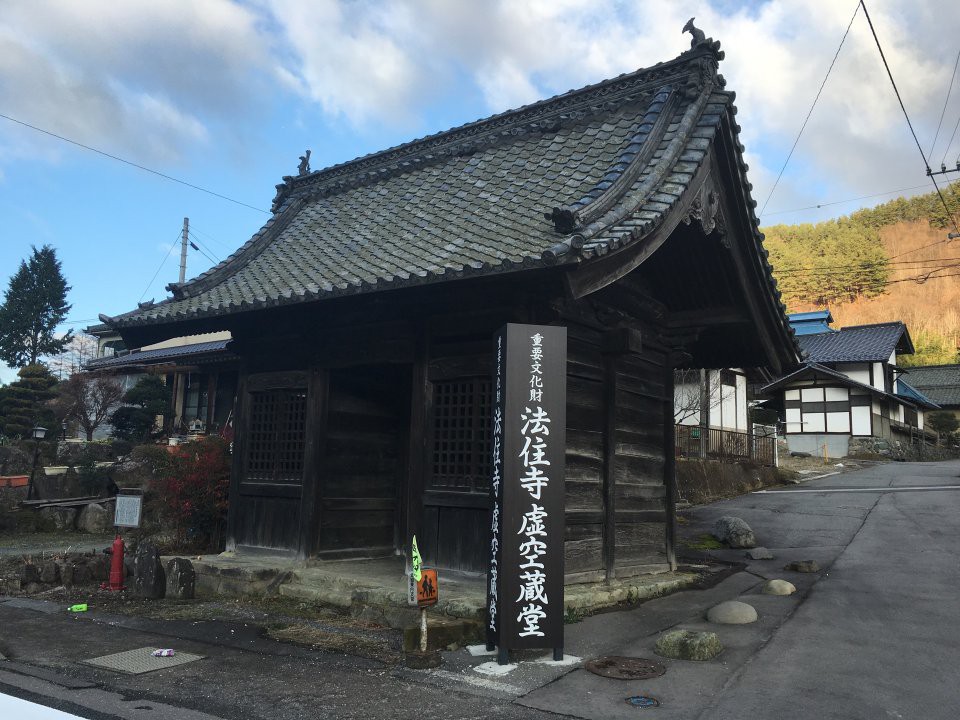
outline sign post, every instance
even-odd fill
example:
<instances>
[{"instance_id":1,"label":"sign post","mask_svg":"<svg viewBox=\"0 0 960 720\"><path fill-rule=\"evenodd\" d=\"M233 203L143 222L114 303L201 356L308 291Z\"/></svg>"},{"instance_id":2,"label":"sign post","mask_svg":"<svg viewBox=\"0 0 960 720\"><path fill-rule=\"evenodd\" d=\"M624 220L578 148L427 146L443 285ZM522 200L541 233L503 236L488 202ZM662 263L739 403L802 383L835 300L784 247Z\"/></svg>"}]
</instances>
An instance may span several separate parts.
<instances>
[{"instance_id":1,"label":"sign post","mask_svg":"<svg viewBox=\"0 0 960 720\"><path fill-rule=\"evenodd\" d=\"M511 649L552 648L555 660L563 658L565 492L564 487L566 438L566 327L506 324L494 338L495 367L493 380L492 457L491 495L493 500L488 581L487 649L498 648L498 663L507 664Z\"/></svg>"}]
</instances>

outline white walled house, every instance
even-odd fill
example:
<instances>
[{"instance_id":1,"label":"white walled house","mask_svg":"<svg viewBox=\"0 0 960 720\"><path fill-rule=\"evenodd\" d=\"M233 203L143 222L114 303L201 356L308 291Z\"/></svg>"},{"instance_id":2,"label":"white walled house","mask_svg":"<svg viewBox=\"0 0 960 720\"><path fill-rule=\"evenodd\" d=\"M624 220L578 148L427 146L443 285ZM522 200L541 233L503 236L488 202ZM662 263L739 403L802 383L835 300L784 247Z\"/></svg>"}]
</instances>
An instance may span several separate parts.
<instances>
[{"instance_id":1,"label":"white walled house","mask_svg":"<svg viewBox=\"0 0 960 720\"><path fill-rule=\"evenodd\" d=\"M776 397L782 413L785 435L791 452L804 452L836 458L845 456L850 452L851 440L858 438L875 438L905 445L924 439L924 412L938 407L901 378L903 372L897 365L897 355L913 354L914 350L906 325L899 321L834 329L829 327L829 310L789 317L797 332L797 338L807 362L802 368L762 388L763 394Z\"/></svg>"},{"instance_id":2,"label":"white walled house","mask_svg":"<svg viewBox=\"0 0 960 720\"><path fill-rule=\"evenodd\" d=\"M743 432L749 432L747 393L747 377L741 369L695 369L676 371L675 382L675 420L679 425L704 427Z\"/></svg>"}]
</instances>

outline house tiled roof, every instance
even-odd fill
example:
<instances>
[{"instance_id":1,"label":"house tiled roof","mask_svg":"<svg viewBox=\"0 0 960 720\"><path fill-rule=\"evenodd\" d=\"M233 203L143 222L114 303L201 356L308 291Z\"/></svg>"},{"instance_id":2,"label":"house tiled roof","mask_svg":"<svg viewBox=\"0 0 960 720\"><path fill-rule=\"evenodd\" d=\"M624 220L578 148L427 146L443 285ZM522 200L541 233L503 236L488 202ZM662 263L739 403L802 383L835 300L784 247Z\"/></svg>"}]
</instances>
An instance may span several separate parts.
<instances>
[{"instance_id":1,"label":"house tiled roof","mask_svg":"<svg viewBox=\"0 0 960 720\"><path fill-rule=\"evenodd\" d=\"M128 366L135 366L155 364L208 354L226 354L227 345L231 340L217 340L186 345L132 352L120 355L95 359L86 365L87 370L113 369Z\"/></svg>"},{"instance_id":2,"label":"house tiled roof","mask_svg":"<svg viewBox=\"0 0 960 720\"><path fill-rule=\"evenodd\" d=\"M761 388L759 394L766 395L786 389L796 381L810 377L821 377L840 385L868 392L875 397L894 400L910 406L937 407L921 394L914 391L915 395L904 395L887 393L872 386L854 380L841 372L814 362L808 362L797 370Z\"/></svg>"},{"instance_id":3,"label":"house tiled roof","mask_svg":"<svg viewBox=\"0 0 960 720\"><path fill-rule=\"evenodd\" d=\"M960 364L908 368L906 376L910 384L922 392L934 402L943 407L960 407Z\"/></svg>"},{"instance_id":4,"label":"house tiled roof","mask_svg":"<svg viewBox=\"0 0 960 720\"><path fill-rule=\"evenodd\" d=\"M706 39L674 60L319 171L284 179L275 199L273 216L260 231L225 261L186 284L170 286L173 297L103 321L118 329L216 317L250 310L462 278L584 263L646 238L664 223L705 162L721 124L736 135L734 96L716 70L723 55L717 42ZM780 304L759 231L740 143L734 142L735 167L752 227L756 253L760 254L770 304ZM790 337L784 318L782 333Z\"/></svg>"},{"instance_id":5,"label":"house tiled roof","mask_svg":"<svg viewBox=\"0 0 960 720\"><path fill-rule=\"evenodd\" d=\"M810 362L819 363L850 362L877 362L888 361L894 350L911 355L913 348L906 327L901 321L886 323L845 327L838 331L798 336L797 339L801 349Z\"/></svg>"}]
</instances>

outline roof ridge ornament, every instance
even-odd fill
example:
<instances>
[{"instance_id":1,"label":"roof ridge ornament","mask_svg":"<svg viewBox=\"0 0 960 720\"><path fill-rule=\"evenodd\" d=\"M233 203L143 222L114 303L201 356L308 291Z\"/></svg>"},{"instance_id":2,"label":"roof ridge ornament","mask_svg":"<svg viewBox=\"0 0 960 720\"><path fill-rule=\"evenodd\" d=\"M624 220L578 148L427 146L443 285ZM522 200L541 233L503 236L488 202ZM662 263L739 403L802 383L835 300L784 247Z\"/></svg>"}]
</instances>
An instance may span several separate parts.
<instances>
[{"instance_id":1,"label":"roof ridge ornament","mask_svg":"<svg viewBox=\"0 0 960 720\"><path fill-rule=\"evenodd\" d=\"M299 156L298 176L304 176L310 174L311 171L309 162L311 154L311 150L307 149L304 155Z\"/></svg>"},{"instance_id":2,"label":"roof ridge ornament","mask_svg":"<svg viewBox=\"0 0 960 720\"><path fill-rule=\"evenodd\" d=\"M724 54L720 49L720 42L705 36L705 33L694 25L695 17L691 17L683 27L681 34L688 32L692 35L691 44L691 50L696 50L703 47L711 51L716 56L717 60L723 60Z\"/></svg>"}]
</instances>

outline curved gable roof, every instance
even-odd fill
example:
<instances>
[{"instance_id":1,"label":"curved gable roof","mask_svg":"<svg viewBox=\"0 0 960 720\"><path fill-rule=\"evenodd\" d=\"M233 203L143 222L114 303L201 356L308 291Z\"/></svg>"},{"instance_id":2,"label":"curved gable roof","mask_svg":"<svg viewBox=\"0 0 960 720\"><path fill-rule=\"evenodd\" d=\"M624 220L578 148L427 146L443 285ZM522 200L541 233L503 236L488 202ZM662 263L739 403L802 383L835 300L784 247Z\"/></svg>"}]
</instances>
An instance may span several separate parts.
<instances>
[{"instance_id":1,"label":"curved gable roof","mask_svg":"<svg viewBox=\"0 0 960 720\"><path fill-rule=\"evenodd\" d=\"M476 276L588 264L649 237L685 207L680 201L703 169L721 127L738 189L736 199L748 227L745 241L753 260L765 321L795 363L796 351L759 231L735 122L734 96L716 70L723 55L717 42L705 40L671 61L317 172L285 178L274 201L274 216L240 249L217 266L185 284L170 286L173 297L103 321L119 329L220 317L245 311Z\"/></svg>"}]
</instances>

